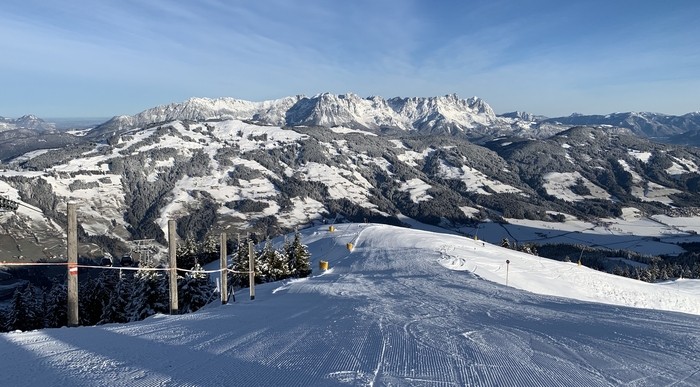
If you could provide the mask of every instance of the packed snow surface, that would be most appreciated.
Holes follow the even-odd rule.
[[[5,386],[63,385],[114,386],[346,386],[618,386],[697,385],[700,368],[700,288],[697,281],[685,280],[662,284],[649,284],[605,274],[573,263],[557,262],[508,250],[469,238],[382,225],[340,223],[333,232],[326,226],[308,229],[303,233],[314,259],[329,261],[331,269],[321,273],[317,268],[310,278],[258,285],[255,300],[250,300],[246,291],[238,291],[235,302],[222,306],[213,305],[193,314],[174,316],[160,315],[135,323],[0,334],[0,373]]]

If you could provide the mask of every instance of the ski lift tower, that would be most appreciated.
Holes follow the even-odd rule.
[[[133,240],[134,246],[135,244],[134,252],[138,254],[139,261],[144,262],[150,262],[151,255],[153,248],[152,244],[155,242],[155,239],[141,239],[139,240]]]

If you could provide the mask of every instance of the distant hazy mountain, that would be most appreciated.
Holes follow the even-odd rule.
[[[537,115],[527,112],[517,111],[513,111],[515,112],[510,112],[498,115],[502,117],[521,120],[530,122],[534,122],[543,121],[547,119],[547,117],[541,115]]]
[[[105,122],[110,119],[103,117],[61,117],[57,118],[46,118],[46,120],[54,124],[56,129],[60,131],[73,130],[82,130],[92,128]]]
[[[35,130],[39,131],[50,132],[55,130],[55,124],[44,121],[44,120],[33,115],[26,115],[15,119],[0,117],[0,131],[23,129]]]
[[[700,130],[700,112],[690,113],[680,116],[643,112],[628,112],[624,113],[616,113],[604,115],[587,115],[573,114],[567,117],[560,117],[543,120],[546,122],[555,123],[572,126],[583,125],[606,125],[631,129],[635,133],[646,137],[666,139],[688,132],[693,133]]]
[[[0,161],[9,159],[37,149],[54,148],[82,142],[73,136],[58,131],[55,124],[44,120],[33,115],[26,115],[16,119],[0,117]]]

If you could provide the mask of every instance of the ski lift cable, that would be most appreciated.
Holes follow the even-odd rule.
[[[0,196],[0,209],[7,209],[15,211],[20,206],[33,211],[43,214],[43,212],[35,207],[26,204],[22,202],[9,199],[3,196]]]
[[[27,209],[34,211],[38,213],[43,214],[43,213],[41,210],[34,207],[21,202],[18,202],[18,205]]]

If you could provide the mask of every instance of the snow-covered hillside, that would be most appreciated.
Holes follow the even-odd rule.
[[[56,385],[226,386],[231,385],[268,386],[416,385],[535,386],[696,385],[700,350],[700,287],[696,281],[680,281],[664,284],[648,284],[596,272],[572,263],[556,262],[519,253],[463,237],[371,224],[340,224],[333,233],[325,226],[305,230],[304,239],[316,260],[329,260],[331,269],[323,273],[315,270],[311,278],[257,286],[255,301],[250,301],[245,291],[238,292],[236,303],[209,307],[194,314],[175,316],[156,316],[139,323],[0,334],[0,371],[4,384],[15,386]],[[345,244],[355,245],[351,252]]]
[[[680,244],[700,240],[697,230],[686,227],[698,209],[691,206],[699,200],[696,185],[700,155],[696,150],[660,145],[596,128],[576,128],[546,140],[528,141],[494,140],[488,149],[463,139],[446,136],[418,136],[372,132],[370,121],[364,131],[343,126],[333,128],[272,126],[233,119],[195,122],[183,119],[126,131],[105,141],[26,152],[7,163],[12,168],[0,171],[0,194],[37,208],[56,223],[68,200],[78,201],[81,225],[88,236],[109,239],[115,243],[92,246],[80,254],[105,250],[121,254],[113,248],[135,239],[157,239],[164,235],[168,219],[180,219],[180,234],[199,236],[225,228],[274,235],[325,217],[398,224],[401,215],[437,224],[497,242],[506,237],[517,243],[570,243],[628,249],[643,254],[679,254],[687,250]],[[44,258],[44,250],[53,255],[63,254],[59,239],[44,235],[45,225],[15,213],[0,214],[3,230],[0,252],[9,257]],[[196,120],[195,111],[207,117],[217,105],[253,109],[239,100],[191,100],[192,108],[172,107],[151,114],[186,114]],[[626,225],[622,210],[637,211],[643,219],[665,214],[669,221],[649,220],[643,234],[618,230]],[[474,104],[473,110],[489,112],[476,101],[448,96],[423,101],[439,110],[452,103]],[[380,106],[382,99],[356,101],[358,96],[346,96],[347,108]],[[285,104],[272,102],[254,107],[274,110]],[[516,230],[529,221],[525,236]],[[488,228],[495,232],[477,232],[476,222],[481,230]],[[213,104],[211,112],[198,105]],[[417,100],[405,100],[404,105],[418,104]],[[319,100],[340,98],[328,95]]]

